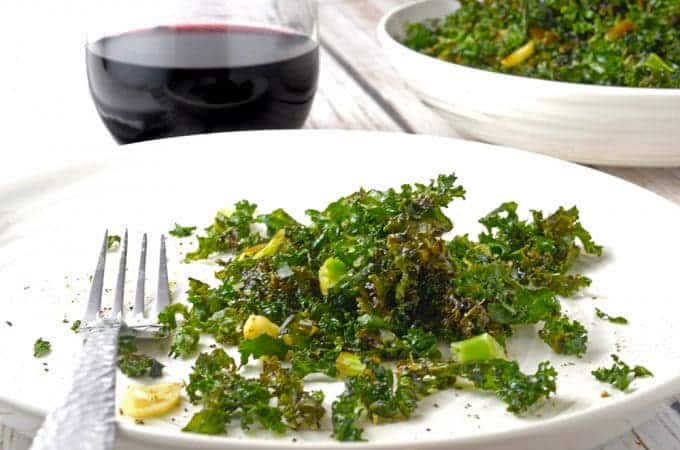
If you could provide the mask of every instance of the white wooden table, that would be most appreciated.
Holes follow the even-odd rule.
[[[2,20],[0,95],[0,121],[2,125],[1,164],[16,167],[15,173],[25,174],[33,170],[35,160],[57,160],[62,154],[115,145],[98,118],[88,96],[84,65],[83,32],[80,1],[30,0],[3,0],[0,10]],[[374,29],[381,15],[404,0],[320,0],[319,10],[321,31],[322,65],[320,84],[311,115],[306,126],[310,128],[348,128],[431,134],[456,137],[456,133],[447,121],[421,103],[408,91],[382,54],[375,37]],[[669,399],[648,422],[613,440],[601,449],[607,450],[640,449],[668,450],[680,448],[680,400]],[[680,204],[680,169],[598,168],[641,185]],[[30,444],[30,439],[0,424],[0,450],[26,450]]]

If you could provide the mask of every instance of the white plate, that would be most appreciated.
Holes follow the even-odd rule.
[[[488,142],[526,149],[574,161],[593,164],[631,166],[680,166],[680,89],[650,89],[598,86],[540,80],[489,72],[442,61],[416,52],[401,44],[405,23],[446,16],[460,6],[455,0],[425,0],[400,6],[385,15],[378,26],[378,37],[390,61],[407,83],[423,101],[450,116],[452,124],[464,135]]]
[[[611,438],[653,411],[653,406],[680,390],[680,330],[676,325],[680,312],[676,256],[680,248],[680,212],[674,205],[638,187],[590,169],[530,153],[476,143],[441,138],[395,134],[335,131],[238,133],[156,141],[113,152],[92,153],[91,158],[0,187],[0,358],[0,420],[31,429],[65,391],[81,341],[61,319],[75,320],[81,316],[103,229],[119,232],[126,226],[131,230],[131,256],[143,230],[151,233],[153,243],[175,223],[208,225],[215,211],[244,197],[259,203],[263,211],[281,205],[300,218],[305,207],[322,208],[328,201],[363,186],[381,188],[427,179],[454,170],[468,191],[467,200],[455,202],[448,212],[455,220],[457,233],[480,231],[475,220],[505,200],[518,200],[525,214],[529,208],[551,210],[560,205],[579,205],[584,223],[606,250],[602,261],[582,267],[595,280],[582,298],[562,301],[566,310],[590,329],[590,349],[582,360],[554,356],[529,328],[510,339],[510,356],[520,359],[523,369],[534,371],[538,361],[549,358],[560,372],[557,396],[533,414],[522,418],[510,415],[495,397],[472,392],[445,391],[424,401],[412,421],[366,427],[367,448],[531,449],[536,448],[588,448]],[[191,414],[180,409],[175,415],[138,426],[123,417],[119,422],[121,448],[344,448],[329,437],[329,422],[324,431],[301,433],[294,444],[292,432],[282,438],[263,433],[247,435],[233,428],[228,436],[201,436],[179,432]],[[635,392],[621,394],[596,381],[588,372],[598,366],[611,364],[609,354],[617,351],[626,362],[648,366],[657,376],[635,382]],[[183,299],[187,274],[207,278],[212,268],[206,264],[185,265],[178,262],[192,241],[170,239],[170,279],[176,282],[175,295]],[[617,326],[595,318],[594,307],[630,318],[630,326]],[[45,359],[32,358],[32,344],[40,336],[53,342],[53,352]],[[183,380],[190,363],[166,360],[168,380]],[[334,394],[342,387],[334,383],[318,383]],[[167,350],[156,345],[147,350],[162,357]],[[603,388],[613,393],[611,398],[600,398]],[[114,254],[107,267],[116,272]],[[127,287],[134,287],[133,266]],[[128,381],[121,377],[118,385],[122,389]],[[157,247],[151,246],[148,255],[156,255]]]

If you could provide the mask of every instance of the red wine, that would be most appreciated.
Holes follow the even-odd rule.
[[[104,38],[87,47],[86,58],[90,91],[102,120],[119,144],[166,137],[218,131],[298,128],[302,126],[310,110],[318,79],[318,44],[305,35],[273,29],[230,25],[184,25],[158,27]]]

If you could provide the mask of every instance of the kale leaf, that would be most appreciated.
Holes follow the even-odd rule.
[[[164,365],[155,359],[147,355],[138,352],[138,348],[134,336],[119,336],[118,347],[118,357],[117,364],[120,370],[127,376],[131,378],[147,377],[156,378],[161,377]]]
[[[275,356],[282,360],[285,358],[289,348],[281,339],[274,338],[266,334],[263,334],[251,340],[246,339],[242,340],[239,345],[239,349],[241,356],[241,365],[246,364],[251,355],[255,358],[259,358],[262,356]]]
[[[197,351],[200,337],[200,331],[189,324],[185,324],[174,331],[169,356],[176,357],[186,357]]]
[[[620,316],[611,316],[598,308],[595,308],[596,314],[598,318],[609,321],[609,322],[617,324],[628,324],[628,320],[624,317]]]
[[[195,226],[183,226],[179,224],[175,223],[175,228],[171,230],[167,233],[178,238],[187,237],[193,234],[197,227]]]
[[[587,348],[587,339],[588,341],[587,331],[579,321],[572,321],[566,316],[557,316],[546,321],[543,328],[539,331],[539,335],[543,341],[551,347],[556,353],[560,354],[580,356],[586,352]]]
[[[45,356],[51,352],[51,343],[43,338],[38,338],[35,342],[33,348],[33,357],[40,358]]]
[[[125,354],[119,355],[117,365],[124,374],[131,378],[135,378],[147,376],[153,378],[157,378],[162,376],[162,369],[165,366],[155,359],[146,355],[137,353],[129,353]]]
[[[632,368],[622,361],[620,359],[617,355],[611,355],[611,356],[615,363],[609,368],[599,368],[591,372],[596,379],[602,382],[608,383],[622,391],[626,391],[634,379],[638,378],[651,377],[653,376],[652,372],[642,366],[637,365]]]
[[[490,318],[502,324],[532,324],[547,319],[560,312],[560,305],[552,291],[544,288],[535,290],[521,288],[514,295],[506,300],[499,300],[490,304],[487,308]]]
[[[200,354],[189,377],[189,383],[186,389],[192,403],[203,405],[203,409],[194,415],[184,430],[207,434],[222,433],[231,421],[238,419],[242,428],[247,430],[256,424],[263,428],[279,433],[285,432],[288,427],[299,429],[317,429],[325,412],[322,405],[323,393],[305,391],[299,378],[287,369],[283,368],[276,359],[267,361],[259,378],[246,378],[238,374],[235,362],[221,349],[216,349],[209,353]]]
[[[557,371],[547,362],[540,363],[536,372],[532,375],[522,374],[516,361],[496,360],[477,361],[461,364],[457,369],[458,374],[472,382],[478,389],[493,392],[508,405],[507,410],[514,413],[524,413],[541,398],[547,398],[556,391],[556,383]]]
[[[332,414],[333,436],[340,441],[360,441],[364,440],[362,436],[363,430],[358,424],[363,411],[360,400],[358,396],[346,393],[342,393],[332,404]]]

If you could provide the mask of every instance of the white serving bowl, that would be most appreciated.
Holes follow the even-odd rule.
[[[452,124],[464,136],[488,142],[521,148],[581,163],[622,166],[680,166],[680,89],[654,89],[600,86],[542,80],[490,72],[439,60],[419,53],[401,44],[405,23],[446,16],[460,7],[456,0],[424,0],[397,7],[382,18],[377,30],[379,40],[390,61],[413,91],[427,104],[450,116]]]

